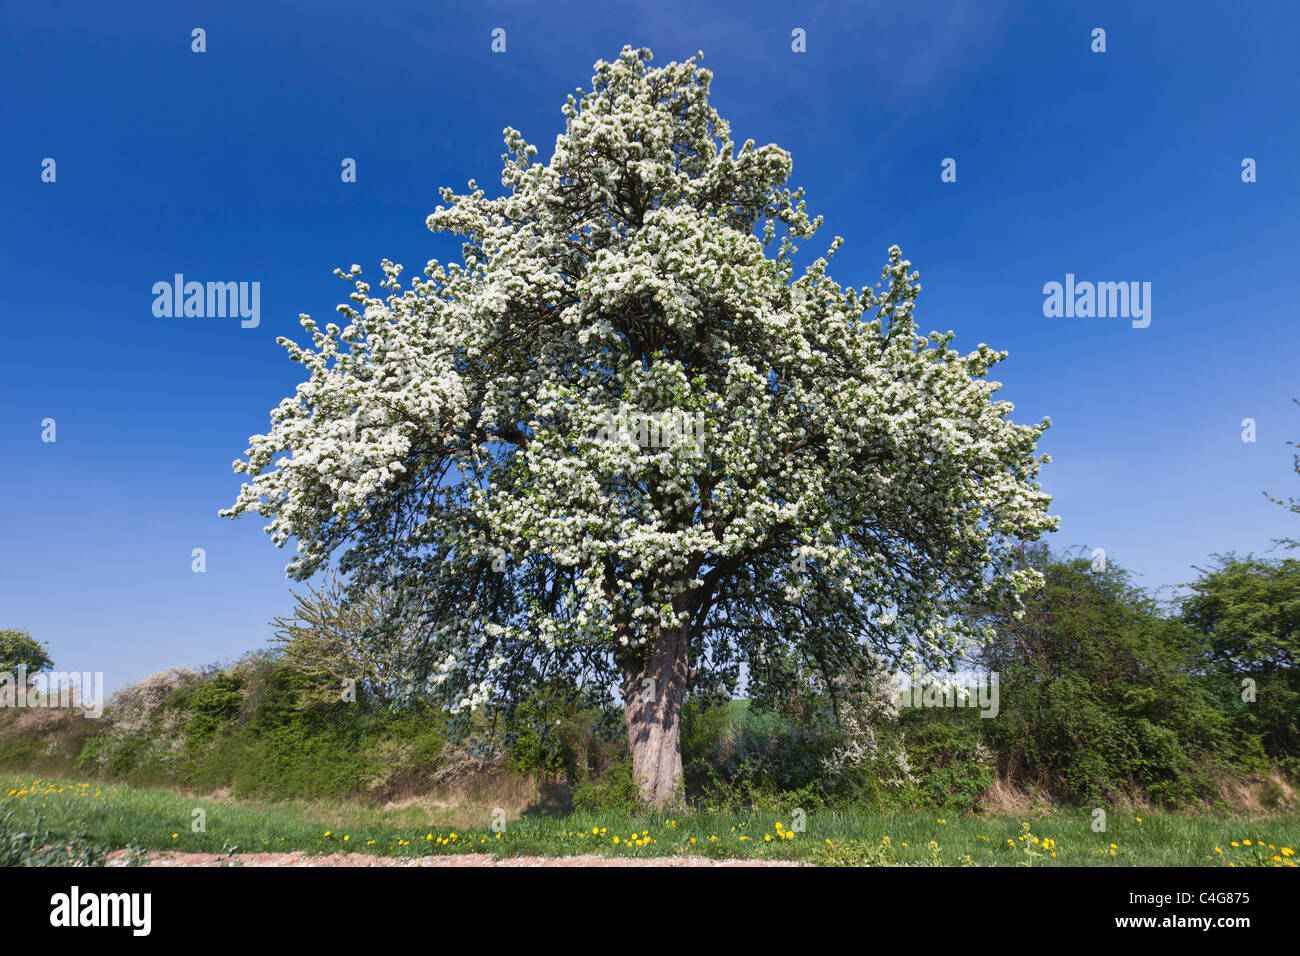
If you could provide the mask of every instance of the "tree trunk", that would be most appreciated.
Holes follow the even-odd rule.
[[[689,641],[686,627],[657,634],[640,661],[640,667],[625,668],[622,689],[625,714],[633,763],[633,778],[643,800],[660,809],[671,801],[677,793],[682,781],[682,763],[680,745],[680,718],[689,672]]]

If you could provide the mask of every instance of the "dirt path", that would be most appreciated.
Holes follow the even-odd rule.
[[[637,859],[583,855],[551,857],[526,856],[512,857],[477,854],[438,855],[415,858],[399,858],[365,854],[336,854],[312,855],[301,852],[236,854],[232,859],[219,854],[159,851],[146,854],[146,865],[160,867],[217,866],[228,859],[246,866],[291,867],[377,866],[398,867],[577,867],[590,866],[613,867],[714,867],[797,866],[802,864],[791,861],[759,861],[740,859],[713,860],[700,857],[650,857]],[[125,866],[128,854],[124,849],[109,855],[108,866]]]

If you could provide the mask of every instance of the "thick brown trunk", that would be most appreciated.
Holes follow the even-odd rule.
[[[633,762],[633,777],[643,800],[656,807],[664,807],[678,794],[682,779],[682,763],[680,747],[680,718],[689,672],[689,638],[683,628],[657,634],[637,668],[625,668],[622,688],[626,721]]]

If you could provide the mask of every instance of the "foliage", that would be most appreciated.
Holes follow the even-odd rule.
[[[228,788],[238,796],[297,797],[352,794],[388,796],[420,788],[446,761],[444,719],[424,706],[389,712],[367,701],[319,703],[311,700],[314,679],[275,655],[250,655],[228,668],[203,675],[193,671],[167,671],[120,690],[106,705],[101,732],[84,743],[78,766],[137,783],[166,783],[204,789]]]
[[[577,779],[600,773],[608,766],[626,755],[626,733],[619,713],[607,706],[604,694],[586,686],[576,686],[563,677],[556,677],[532,690],[510,714],[504,739],[509,752],[508,765],[518,773]]]
[[[2,629],[0,633],[0,672],[13,674],[22,666],[29,675],[53,667],[54,662],[49,656],[47,645],[35,640],[28,631],[19,629]]]
[[[904,712],[902,719],[909,769],[907,794],[916,805],[954,812],[976,812],[981,809],[983,797],[995,780],[995,755],[986,740],[987,721],[974,709],[914,708]]]
[[[814,859],[821,866],[886,866],[895,865],[897,861],[890,837],[886,836],[877,844],[851,839],[837,844],[829,839],[818,849]]]
[[[1129,574],[1112,562],[1102,568],[1081,557],[1056,560],[1044,549],[1026,549],[1023,560],[1043,573],[1045,586],[1029,598],[1024,616],[992,613],[998,636],[984,652],[983,663],[1001,676],[1001,713],[989,731],[1004,775],[1035,784],[1066,800],[1101,801],[1139,793],[1170,805],[1192,801],[1209,793],[1212,773],[1250,751],[1250,742],[1233,740],[1226,717],[1214,708],[1205,684],[1192,674],[1194,637],[1179,621],[1163,616],[1153,600],[1131,584]]]
[[[28,830],[14,816],[14,811],[10,810],[0,815],[0,867],[25,866],[102,866],[105,854],[84,833],[61,842],[44,824],[43,818],[37,816],[35,810],[30,811],[35,821]]]
[[[712,807],[805,807],[840,805],[882,808],[896,803],[900,788],[909,777],[908,762],[898,721],[896,686],[883,674],[870,683],[834,701],[815,694],[795,695],[776,705],[761,705],[753,701],[735,701],[719,706],[689,702],[683,713],[683,747],[688,793]]]
[[[193,751],[210,742],[219,730],[231,722],[239,712],[243,698],[243,682],[237,675],[219,672],[200,682],[179,689],[167,700],[167,706],[188,710],[185,726],[186,746]]]
[[[929,809],[946,814],[979,812],[995,778],[1085,806],[1130,797],[1179,807],[1214,803],[1228,780],[1251,788],[1262,805],[1286,807],[1292,798],[1284,777],[1266,783],[1278,765],[1287,770],[1295,719],[1291,617],[1298,562],[1226,559],[1196,582],[1177,619],[1169,617],[1117,567],[1094,568],[1087,561],[1031,548],[1021,559],[1045,580],[1044,587],[1028,595],[1023,616],[996,607],[970,612],[999,632],[979,661],[1000,675],[1000,713],[985,720],[975,708],[898,707],[897,689],[884,670],[868,668],[826,682],[817,668],[796,665],[782,695],[768,682],[753,699],[722,701],[707,693],[689,696],[682,710],[685,800],[699,810],[895,812]],[[113,695],[100,722],[54,713],[16,729],[16,715],[0,713],[0,762],[18,769],[62,769],[59,754],[80,752],[78,767],[108,778],[274,798],[355,796],[376,799],[475,786],[499,773],[554,782],[552,813],[567,802],[584,811],[630,812],[627,729],[603,688],[575,683],[559,670],[524,694],[503,718],[484,713],[449,716],[416,699],[384,707],[369,693],[352,703],[313,697],[315,677],[287,655],[260,652],[222,669],[162,671]],[[1239,681],[1247,673],[1259,679],[1259,701],[1242,702]]]
[[[589,776],[579,781],[573,789],[571,798],[574,811],[578,813],[613,813],[630,816],[639,810],[638,791],[633,779],[631,759],[626,758],[611,766],[602,774]]]
[[[187,668],[168,668],[116,691],[105,704],[102,732],[87,740],[77,761],[83,769],[98,768],[115,777],[128,778],[139,767],[147,768],[147,775],[166,775],[177,765],[185,746],[185,713],[178,708],[166,706],[177,691],[200,680],[200,672]]]
[[[833,783],[822,780],[822,769],[835,743],[831,714],[822,711],[806,721],[794,722],[776,711],[747,707],[737,711],[737,717],[720,738],[700,740],[701,735],[693,730],[691,736],[705,745],[699,753],[686,753],[685,777],[688,788],[698,789],[710,806],[773,806],[779,804],[779,795],[792,791],[805,790],[811,800],[823,803]]]
[[[402,667],[414,638],[410,629],[393,626],[394,596],[390,588],[377,584],[350,595],[336,574],[329,574],[321,586],[308,585],[307,594],[294,593],[295,607],[290,618],[276,618],[276,641],[290,665],[307,679],[309,689],[299,696],[302,703],[340,701],[345,680],[355,681],[361,693],[370,692],[382,705],[398,695],[408,681]]]
[[[1293,776],[1300,776],[1300,559],[1271,560],[1217,555],[1217,566],[1202,571],[1201,577],[1190,585],[1193,593],[1181,602],[1183,622],[1199,636],[1196,666],[1213,678],[1222,708],[1230,713],[1239,732],[1260,738],[1268,754],[1285,765]]]

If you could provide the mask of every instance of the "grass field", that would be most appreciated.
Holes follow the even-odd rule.
[[[215,853],[264,851],[320,853],[352,852],[408,857],[461,853],[542,856],[593,854],[610,857],[685,856],[796,860],[834,864],[1104,866],[1122,865],[1295,866],[1294,848],[1300,844],[1300,814],[1287,814],[1249,821],[1210,816],[1119,810],[1108,813],[1105,832],[1093,832],[1091,815],[1085,811],[1059,811],[1023,818],[1004,816],[939,817],[916,814],[871,817],[821,812],[779,815],[694,813],[671,816],[574,815],[562,817],[505,817],[502,832],[493,829],[492,811],[484,810],[482,824],[461,829],[431,823],[439,814],[417,806],[383,809],[341,803],[324,805],[234,803],[218,798],[71,780],[9,776],[0,780],[0,818],[8,811],[29,824],[34,810],[59,839],[85,832],[99,847]],[[203,832],[194,832],[195,810],[203,811]]]

